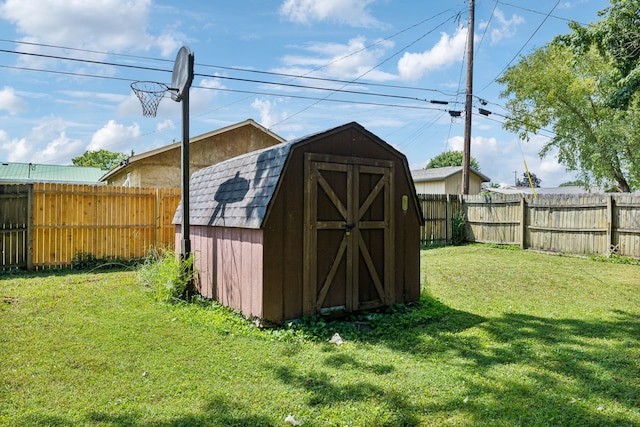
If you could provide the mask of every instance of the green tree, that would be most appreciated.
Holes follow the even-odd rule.
[[[558,152],[558,161],[570,170],[578,171],[580,180],[604,186],[614,182],[619,191],[627,192],[640,187],[640,98],[634,94],[627,110],[613,108],[608,101],[617,87],[610,77],[616,72],[613,66],[595,47],[582,51],[573,50],[560,40],[556,40],[522,58],[517,64],[509,68],[498,82],[507,86],[500,96],[507,98],[506,108],[510,113],[504,124],[505,129],[517,132],[521,138],[528,140],[530,135],[550,126],[555,134],[543,147],[539,153],[542,158],[555,148]]]
[[[521,179],[517,179],[516,182],[516,186],[523,187],[529,187],[532,183],[534,187],[539,188],[541,183],[541,179],[537,177],[535,173],[531,172],[527,173],[528,172],[524,172]]]
[[[569,23],[572,33],[558,37],[558,40],[570,47],[579,55],[583,55],[594,46],[601,55],[609,61],[613,69],[610,77],[615,86],[608,96],[609,105],[615,108],[625,109],[629,107],[632,97],[640,88],[640,0],[610,0],[610,6],[598,13],[603,19],[594,24],[584,27],[574,22]]]
[[[446,151],[436,156],[429,161],[426,166],[425,169],[444,167],[451,166],[463,166],[463,151]],[[470,156],[470,167],[476,171],[480,171],[478,161],[474,158]]]
[[[116,167],[119,163],[128,158],[126,154],[108,151],[109,150],[102,149],[95,151],[86,151],[80,156],[73,158],[72,161],[73,165],[80,166],[97,167],[106,170],[110,170]]]
[[[580,187],[584,189],[588,189],[589,187],[586,183],[581,180],[576,180],[572,181],[568,181],[560,184],[559,187]]]

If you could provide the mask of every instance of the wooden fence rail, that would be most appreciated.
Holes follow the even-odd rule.
[[[546,251],[596,255],[608,255],[613,253],[640,259],[640,196],[625,194],[590,194],[577,196],[565,195],[539,195],[535,198],[529,196],[492,194],[486,195],[450,196],[444,199],[442,195],[419,195],[425,215],[425,223],[421,233],[421,244],[426,245],[451,241],[450,230],[437,225],[445,221],[450,223],[457,209],[465,214],[467,240],[476,242],[519,245],[524,248]],[[432,212],[441,212],[433,217]]]
[[[143,257],[150,248],[160,246],[172,248],[174,244],[175,227],[171,224],[175,210],[180,200],[180,189],[134,188],[65,184],[35,183],[24,185],[0,185],[0,217],[2,233],[2,255],[0,262],[0,269],[20,268],[35,269],[69,266],[79,256],[89,254],[97,258],[109,258],[132,259]]]
[[[127,259],[143,257],[151,247],[174,247],[175,227],[171,222],[180,200],[180,189],[159,189],[36,183],[20,185],[0,185],[0,270],[16,268],[38,269],[69,266],[78,255],[89,254],[98,258],[118,258]],[[640,259],[640,195],[537,196],[507,196],[492,194],[491,196],[419,195],[425,219],[420,235],[421,245],[440,245],[449,243],[452,237],[451,222],[458,211],[465,214],[467,241],[519,245],[523,248],[567,253],[607,255],[613,253]]]

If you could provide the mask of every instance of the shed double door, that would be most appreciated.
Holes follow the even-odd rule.
[[[393,300],[393,290],[392,281],[394,264],[393,231],[393,162],[389,161],[306,153],[305,158],[304,281],[303,286],[304,316],[366,310],[391,304]]]

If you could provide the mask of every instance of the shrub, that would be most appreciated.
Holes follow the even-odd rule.
[[[457,211],[452,218],[452,239],[451,243],[454,245],[462,245],[466,240],[466,221],[465,214],[461,211]]]
[[[154,249],[150,251],[142,265],[139,267],[136,280],[140,284],[151,289],[156,300],[166,302],[173,302],[188,299],[191,292],[191,285],[194,277],[193,264],[193,253],[188,258],[183,259],[173,251],[161,249]]]
[[[92,253],[78,251],[80,252],[76,252],[71,262],[71,268],[79,270],[99,270],[116,269],[129,268],[137,265],[141,259],[132,257],[130,259],[126,259],[115,257],[98,257]]]

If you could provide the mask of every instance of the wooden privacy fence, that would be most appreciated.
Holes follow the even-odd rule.
[[[31,237],[29,223],[30,211],[32,204],[30,185],[0,185],[0,268],[5,269],[18,268],[26,265],[26,255]]]
[[[431,246],[444,245],[451,242],[452,236],[452,219],[455,214],[460,208],[461,196],[445,194],[419,194],[418,198],[420,202],[424,218],[423,226],[421,228],[420,242],[422,246]]]
[[[450,223],[456,209],[462,210],[466,219],[466,236],[468,241],[485,243],[514,244],[527,249],[578,254],[601,255],[617,254],[640,259],[640,196],[625,194],[587,194],[578,196],[568,195],[539,195],[535,198],[531,196],[490,194],[485,195],[451,196],[447,198],[441,195],[419,195],[425,217],[421,238],[422,245],[451,241]],[[456,208],[454,200],[460,201]]]
[[[145,256],[150,248],[160,246],[172,248],[175,240],[175,228],[171,223],[180,199],[180,189],[133,188],[66,184],[35,183],[24,185],[0,185],[0,202],[2,226],[2,253],[0,269],[19,268],[35,269],[68,266],[79,256],[90,254],[97,258],[135,259]]]

